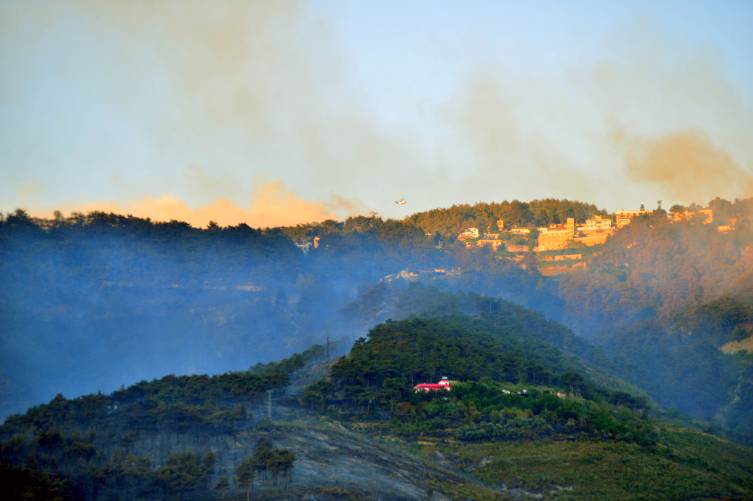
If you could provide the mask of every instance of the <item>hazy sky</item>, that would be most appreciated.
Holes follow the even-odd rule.
[[[0,0],[0,212],[23,206],[35,214],[97,208],[204,223],[288,224],[373,210],[390,217],[452,203],[548,197],[583,199],[613,210],[640,204],[704,202],[716,194],[729,198],[753,194],[753,1],[550,2],[334,1],[66,1]],[[393,201],[405,197],[409,205],[399,208]]]

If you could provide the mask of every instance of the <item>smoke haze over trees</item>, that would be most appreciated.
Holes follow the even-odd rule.
[[[745,351],[729,354],[723,348],[750,338],[753,262],[750,200],[726,201],[719,199],[710,202],[720,222],[736,217],[735,231],[723,234],[698,219],[671,225],[661,210],[617,232],[583,270],[548,279],[489,250],[469,249],[455,240],[456,232],[471,224],[489,228],[500,218],[520,226],[552,225],[572,216],[578,220],[605,212],[587,203],[553,200],[484,204],[438,209],[397,221],[363,216],[285,228],[258,230],[244,225],[198,229],[181,222],[156,223],[145,219],[101,213],[38,221],[21,211],[5,216],[0,224],[0,273],[4,286],[0,300],[2,331],[0,389],[3,413],[16,412],[61,392],[68,396],[113,389],[128,383],[167,374],[219,373],[282,357],[326,339],[356,339],[378,322],[415,313],[413,293],[406,294],[401,286],[415,280],[444,290],[474,292],[515,302],[562,322],[601,348],[611,359],[608,370],[647,390],[659,403],[751,439],[749,386],[745,382],[751,363]]]

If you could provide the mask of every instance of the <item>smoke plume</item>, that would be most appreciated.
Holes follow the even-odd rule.
[[[554,60],[511,47],[507,53],[492,45],[457,44],[457,40],[421,40],[395,33],[393,43],[426,44],[419,56],[442,57],[441,73],[452,77],[409,80],[410,74],[389,76],[396,86],[363,85],[360,68],[372,67],[365,47],[341,47],[343,33],[316,3],[292,1],[146,1],[41,0],[37,2],[0,1],[0,174],[0,210],[60,206],[73,199],[80,205],[93,199],[143,200],[122,209],[157,211],[152,216],[190,214],[192,222],[250,220],[253,207],[238,207],[247,186],[257,186],[257,179],[280,179],[295,192],[318,201],[340,192],[392,217],[406,214],[391,202],[404,196],[414,211],[460,202],[553,196],[586,199],[611,209],[634,206],[654,195],[696,200],[750,193],[748,171],[753,163],[753,111],[744,80],[730,78],[723,56],[711,49],[678,43],[650,24],[636,23],[606,37],[589,60]],[[272,197],[267,202],[304,211],[292,220],[318,219],[338,212],[326,203],[321,210]],[[616,147],[608,135],[612,120],[641,141]],[[252,214],[260,221],[276,221],[266,208],[257,207]],[[450,57],[440,49],[455,44],[463,57]],[[703,173],[703,181],[688,189],[691,177]],[[533,43],[547,35],[533,31],[528,36]],[[39,190],[17,189],[38,182]],[[677,159],[690,167],[669,167]]]
[[[744,197],[753,195],[753,173],[740,165],[725,151],[712,143],[701,131],[683,131],[664,136],[655,140],[631,140],[626,153],[626,164],[629,175],[635,180],[656,185],[668,196],[675,200],[685,202],[705,202],[719,195],[727,196]]]
[[[98,211],[132,215],[159,221],[168,221],[173,220],[184,221],[196,227],[205,227],[211,221],[223,226],[230,226],[244,223],[254,227],[270,227],[285,226],[322,221],[328,219],[337,219],[365,212],[362,204],[337,196],[332,196],[329,202],[317,202],[304,199],[289,190],[279,181],[264,183],[253,194],[248,208],[244,208],[221,196],[208,204],[195,208],[175,197],[167,195],[153,198],[147,198],[128,204],[112,202],[94,203],[76,207],[70,212],[83,212]]]

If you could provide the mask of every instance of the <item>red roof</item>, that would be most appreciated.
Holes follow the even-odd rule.
[[[451,382],[447,378],[443,378],[437,383],[422,383],[414,385],[414,391],[424,391],[424,392],[445,390],[450,391],[451,389]]]

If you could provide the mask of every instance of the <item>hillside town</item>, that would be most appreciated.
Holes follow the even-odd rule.
[[[603,245],[611,235],[630,224],[634,219],[649,216],[652,212],[642,207],[637,210],[621,210],[615,212],[614,218],[597,214],[580,224],[573,218],[567,218],[565,223],[533,228],[507,227],[504,219],[496,220],[497,231],[483,233],[476,227],[468,227],[457,235],[457,240],[465,243],[466,247],[488,247],[495,251],[502,249],[511,253],[556,251]],[[699,220],[704,224],[710,224],[715,222],[712,208],[707,207],[694,210],[687,209],[667,213],[667,217],[670,222],[675,223]],[[735,218],[731,218],[722,224],[717,225],[717,232],[728,233],[735,229],[736,222]]]
[[[504,218],[475,219],[476,225],[463,228],[459,233],[455,233],[457,225],[441,232],[423,227],[425,238],[433,240],[437,250],[458,243],[470,250],[486,250],[492,252],[497,259],[513,261],[524,270],[534,266],[543,276],[558,275],[586,267],[590,257],[599,254],[603,245],[613,236],[640,218],[665,217],[670,224],[688,223],[703,225],[720,234],[731,234],[738,227],[738,219],[727,210],[722,209],[715,213],[713,206],[703,207],[694,204],[689,207],[673,206],[669,212],[662,210],[660,204],[657,210],[646,210],[642,204],[638,210],[619,210],[612,214],[591,210],[589,216],[580,221],[574,217],[565,217],[564,222],[545,225],[521,224],[519,217],[512,225]],[[318,249],[329,249],[335,244],[331,235],[323,236],[319,234],[320,229],[299,227],[294,230],[304,230],[299,236],[291,233],[291,239],[303,254]],[[385,281],[417,279],[419,273],[440,274],[455,274],[455,271],[439,268],[430,270],[416,271],[405,270],[384,277]],[[367,227],[375,221],[373,215],[351,225]],[[416,221],[410,221],[417,226]]]
[[[546,276],[558,275],[586,267],[586,256],[598,254],[600,246],[604,245],[611,236],[628,226],[636,219],[650,216],[654,212],[641,207],[637,210],[618,210],[612,216],[596,214],[582,222],[578,222],[575,218],[567,218],[564,223],[537,227],[508,227],[504,219],[496,220],[496,232],[482,232],[478,227],[468,227],[457,235],[457,240],[464,243],[467,248],[488,248],[495,252],[500,252],[502,257],[515,261],[524,269],[530,266],[530,259],[526,256],[533,256],[539,272]],[[716,219],[712,207],[690,209],[684,208],[672,210],[666,213],[667,218],[672,224],[694,221],[706,225],[714,225],[716,231],[722,234],[732,233],[737,225],[737,218]]]

